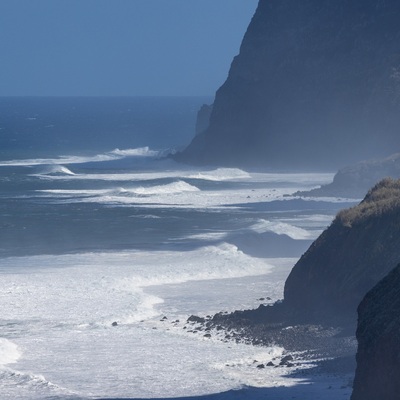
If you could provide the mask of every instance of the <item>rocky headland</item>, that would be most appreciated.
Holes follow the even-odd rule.
[[[400,152],[385,158],[363,161],[350,166],[345,167],[339,170],[335,175],[332,183],[320,187],[309,191],[296,192],[294,195],[310,197],[333,197],[362,198],[369,188],[373,187],[376,183],[383,179],[388,177],[396,179],[400,178]]]
[[[356,206],[339,212],[330,226],[317,238],[294,266],[285,283],[284,300],[272,306],[261,305],[257,310],[240,311],[227,315],[221,314],[214,317],[216,323],[247,325],[281,326],[297,324],[313,324],[331,327],[340,327],[355,330],[357,319],[357,308],[366,293],[370,290],[400,262],[400,180],[384,179],[369,191],[362,202]]]
[[[301,0],[261,0],[245,35],[238,56],[233,60],[227,81],[218,89],[212,108],[204,108],[199,115],[198,134],[184,151],[175,155],[176,159],[185,163],[281,168],[330,169],[375,157],[383,157],[399,149],[400,97],[400,3],[395,0]]]
[[[357,307],[368,291],[369,293],[359,307],[359,324],[357,335],[359,342],[358,365],[354,399],[385,398],[381,396],[365,397],[359,386],[380,366],[383,371],[375,376],[374,384],[381,386],[390,379],[392,387],[398,385],[400,338],[399,298],[400,287],[400,266],[372,290],[400,261],[400,180],[384,179],[371,189],[360,204],[340,212],[332,223],[310,247],[295,265],[285,283],[283,300],[270,305],[261,304],[257,309],[217,314],[213,316],[188,318],[187,328],[206,337],[218,337],[223,340],[231,340],[265,346],[282,345],[295,360],[289,363],[299,365],[306,359],[334,358],[329,362],[322,363],[324,371],[351,375],[355,369]]]
[[[400,262],[400,180],[385,179],[372,188],[361,203],[354,207],[340,212],[331,225],[311,246],[294,267],[285,283],[284,298],[285,306],[295,318],[302,320],[313,320],[334,323],[351,322],[356,321],[356,308],[366,293]]]

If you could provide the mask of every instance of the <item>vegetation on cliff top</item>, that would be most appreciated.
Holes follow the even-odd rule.
[[[393,212],[397,212],[400,208],[400,180],[395,180],[390,178],[386,178],[375,185],[367,194],[363,201],[357,206],[339,212],[337,216],[336,222],[348,227],[362,223],[371,217],[376,217]]]

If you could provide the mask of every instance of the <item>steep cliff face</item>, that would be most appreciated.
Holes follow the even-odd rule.
[[[396,265],[400,262],[400,180],[392,180],[388,179],[382,181],[373,188],[358,206],[340,212],[332,224],[312,245],[293,268],[285,284],[284,295],[284,306],[292,315],[301,320],[329,321],[333,323],[343,320],[351,322],[356,322],[356,309],[364,295]]]
[[[261,0],[244,38],[239,54],[233,61],[227,80],[217,92],[208,129],[196,137],[184,152],[177,155],[178,160],[191,163],[286,167],[339,167],[362,159],[390,154],[399,146],[400,94],[400,4],[397,0]]]
[[[356,375],[354,382],[354,388],[351,400],[375,400],[379,399],[390,400],[398,400],[400,396],[400,264],[386,277],[380,282],[365,296],[358,309],[359,318],[357,332],[358,346]]]

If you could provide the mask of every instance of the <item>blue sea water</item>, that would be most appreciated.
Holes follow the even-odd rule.
[[[206,98],[0,98],[0,391],[2,399],[172,398],[223,393],[221,399],[234,389],[289,387],[300,382],[286,376],[280,371],[256,372],[253,365],[254,358],[267,362],[285,350],[277,347],[259,348],[242,343],[224,343],[214,331],[211,340],[183,329],[188,316],[255,307],[267,296],[272,303],[282,297],[284,281],[294,263],[332,219],[337,211],[352,202],[334,198],[319,201],[296,198],[292,193],[329,182],[333,174],[278,173],[267,171],[180,165],[165,157],[167,153],[184,147],[192,139],[197,111],[201,105],[213,101]],[[255,398],[266,394],[257,390],[244,389]],[[288,391],[275,391],[274,398],[286,398]]]

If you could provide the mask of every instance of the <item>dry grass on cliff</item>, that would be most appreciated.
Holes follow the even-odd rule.
[[[360,223],[371,217],[374,217],[395,212],[400,212],[400,180],[394,180],[390,178],[385,178],[373,187],[367,194],[363,201],[359,205],[339,212],[336,220],[345,226],[351,227],[352,225]]]

